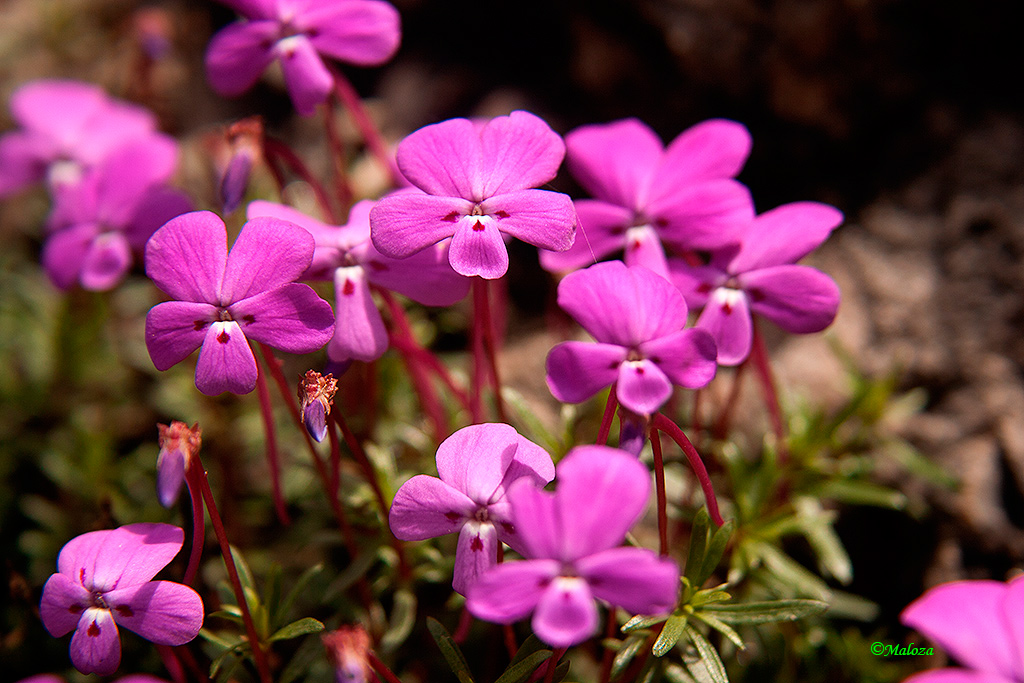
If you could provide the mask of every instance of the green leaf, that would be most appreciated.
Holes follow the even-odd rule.
[[[256,588],[253,576],[248,565],[245,561],[239,550],[233,546],[229,546],[231,555],[233,560],[242,586],[256,593]]]
[[[704,611],[696,611],[694,616],[721,633],[729,639],[737,648],[742,650],[746,648],[744,641],[734,629],[719,619],[715,616]]]
[[[396,591],[394,595],[392,612],[388,628],[381,638],[378,649],[381,653],[388,653],[398,648],[407,639],[413,628],[417,614],[417,602],[415,594],[405,588]]]
[[[231,649],[245,642],[242,640],[230,641],[223,637],[205,628],[201,628],[198,635],[208,641],[224,649]]]
[[[802,496],[793,501],[801,523],[802,533],[815,551],[821,569],[845,585],[852,581],[852,563],[847,553],[833,527],[835,512],[825,511],[817,499]]]
[[[317,564],[305,570],[295,582],[291,589],[281,602],[275,611],[268,598],[268,605],[271,605],[273,623],[276,624],[287,618],[295,603],[300,594],[304,591],[309,583],[323,568],[323,564]]]
[[[829,600],[832,592],[824,581],[774,546],[766,543],[759,543],[756,548],[756,552],[762,559],[767,570],[774,578],[792,589],[818,600]]]
[[[691,530],[691,534],[686,563],[685,576],[691,583],[695,589],[699,589],[701,584],[700,577],[707,547],[709,529],[710,525],[710,518],[706,508],[702,506],[695,515]]]
[[[310,617],[306,617],[291,623],[281,628],[268,638],[268,642],[292,639],[306,634],[319,632],[325,629],[324,624],[318,620]]]
[[[827,603],[815,600],[799,599],[787,599],[789,600],[768,601],[726,605],[722,604],[713,604],[705,606],[701,611],[705,615],[710,615],[724,622],[731,624],[758,624],[785,621],[792,621],[824,612],[828,607]]]
[[[224,605],[222,609],[209,614],[206,618],[221,618],[232,621],[236,623],[244,623],[241,613],[241,610],[235,605]]]
[[[652,647],[652,653],[656,657],[661,657],[670,651],[676,644],[683,634],[687,623],[687,616],[683,615],[672,615],[668,617],[662,630]]]
[[[612,681],[622,674],[639,652],[646,641],[646,637],[635,635],[627,638],[622,647],[616,655],[613,661],[611,672]]]
[[[730,519],[724,525],[713,532],[710,542],[700,568],[700,584],[693,584],[699,588],[714,572],[718,566],[736,526],[736,520]]]
[[[427,622],[428,629],[437,644],[449,666],[461,683],[474,683],[469,670],[468,663],[458,646],[443,625],[435,619],[428,617]]]
[[[685,626],[686,633],[695,646],[700,657],[709,675],[714,683],[728,683],[728,678],[723,664],[716,650],[711,644],[693,625],[688,623]]]
[[[567,658],[556,666],[552,679],[552,683],[559,683],[567,677],[570,669],[570,662]]]
[[[871,482],[854,480],[834,479],[823,483],[814,490],[815,497],[855,505],[862,505],[879,507],[896,510],[905,509],[907,502],[906,496],[895,490]]]
[[[696,608],[708,604],[728,601],[732,598],[732,594],[718,588],[708,589],[700,591],[693,595],[689,603],[692,607]],[[723,586],[728,584],[722,584]]]
[[[545,644],[537,638],[534,634],[530,634],[512,658],[510,665],[518,663],[534,653],[546,648]]]
[[[210,666],[209,675],[212,678],[216,677],[223,666],[229,659],[242,657],[236,649],[230,649],[225,651],[212,661]]]
[[[620,630],[624,633],[629,633],[636,630],[644,629],[667,620],[670,615],[654,616],[635,615],[626,624],[622,626]]]
[[[680,665],[673,663],[669,663],[665,668],[665,678],[671,683],[697,683],[696,679]]]
[[[529,678],[537,669],[540,665],[551,657],[553,652],[549,650],[540,650],[529,655],[517,662],[511,663],[504,673],[494,683],[521,683]]]

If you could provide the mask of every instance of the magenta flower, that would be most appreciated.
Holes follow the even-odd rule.
[[[85,289],[97,291],[109,290],[119,283],[131,267],[134,254],[140,254],[150,236],[168,220],[192,209],[191,201],[182,192],[163,186],[173,174],[177,159],[177,148],[172,139],[160,137],[148,137],[130,142],[113,151],[85,174],[79,183],[65,186],[57,190],[55,207],[48,220],[49,236],[43,250],[42,259],[46,271],[54,285],[66,290],[78,282]]]
[[[532,630],[541,639],[556,647],[566,647],[582,642],[597,632],[598,620],[595,598],[635,614],[651,615],[668,612],[675,607],[680,572],[676,563],[645,548],[619,547],[628,532],[643,514],[650,492],[650,475],[645,465],[623,451],[603,446],[584,446],[573,449],[557,466],[557,491],[549,494],[530,482],[513,485],[508,494],[513,519],[527,560],[497,565],[482,575],[469,591],[467,607],[476,617],[497,623],[512,623],[533,613]]]
[[[605,124],[582,126],[566,135],[569,171],[596,199],[576,201],[582,233],[571,249],[562,253],[541,252],[541,265],[552,272],[577,269],[622,249],[626,265],[642,265],[667,278],[665,244],[684,249],[709,249],[728,242],[734,225],[754,216],[752,202],[747,187],[732,179],[742,167],[750,151],[751,138],[743,125],[729,120],[707,120],[684,131],[665,149],[656,134],[648,126],[633,118]]]
[[[1024,651],[1020,648],[1024,640],[1024,577],[1018,577],[1007,583],[988,580],[960,581],[939,585],[927,591],[904,610],[900,618],[904,624],[919,631],[938,644],[967,668],[946,668],[919,673],[906,680],[915,683],[1021,683],[1024,679]]]
[[[109,98],[98,86],[74,81],[40,80],[25,84],[16,90],[10,101],[12,116],[22,128],[0,137],[0,198],[10,195],[34,183],[47,179],[52,187],[77,183],[85,171],[99,163],[112,151],[128,142],[139,138],[169,142],[169,138],[154,132],[156,125],[155,117],[143,108]]]
[[[146,319],[146,344],[155,366],[163,371],[183,360],[196,349],[202,346],[196,368],[195,386],[207,396],[227,391],[240,394],[252,391],[256,384],[257,368],[247,337],[291,353],[308,353],[323,347],[330,339],[334,321],[330,306],[306,285],[294,282],[310,264],[314,249],[313,236],[298,226],[274,218],[258,218],[247,221],[228,255],[226,230],[223,221],[213,213],[202,211],[178,216],[155,233],[146,246],[146,270],[152,281],[175,300],[152,307]]]
[[[369,215],[374,202],[366,200],[352,206],[348,223],[342,226],[330,226],[286,206],[263,201],[249,203],[247,217],[269,216],[292,222],[306,229],[314,238],[316,246],[311,265],[302,279],[333,280],[335,287],[335,330],[327,349],[329,359],[339,364],[352,360],[369,361],[380,357],[388,347],[387,331],[371,294],[370,284],[395,291],[425,305],[440,306],[450,305],[465,297],[470,283],[452,270],[447,258],[447,245],[438,245],[402,260],[389,258],[379,253],[370,241]]]
[[[184,535],[182,529],[166,524],[141,523],[80,535],[65,545],[58,558],[58,573],[52,575],[44,586],[40,609],[43,624],[51,635],[58,638],[74,630],[70,648],[72,662],[80,672],[108,675],[116,670],[120,662],[118,624],[157,644],[181,645],[194,639],[203,623],[204,611],[201,597],[190,587],[170,581],[152,581],[153,577],[172,560],[182,547]]]
[[[827,275],[811,267],[794,264],[823,242],[844,218],[835,207],[813,202],[798,202],[781,206],[760,215],[745,225],[737,246],[714,252],[707,266],[693,267],[678,259],[671,263],[671,276],[691,307],[704,307],[695,326],[710,331],[718,345],[718,362],[723,365],[737,365],[749,356],[752,342],[752,311],[765,317],[787,331],[800,334],[818,332],[830,325],[838,309],[840,294],[835,282]]]
[[[399,15],[394,6],[380,0],[219,0],[244,16],[245,20],[225,27],[212,38],[206,53],[207,74],[213,89],[222,95],[235,96],[249,89],[272,62],[280,60],[287,88],[297,111],[306,116],[313,114],[317,105],[326,100],[333,86],[333,76],[323,60],[324,56],[360,66],[376,66],[389,60],[397,50],[400,38]]]
[[[502,235],[509,235],[545,249],[561,251],[572,246],[577,218],[570,198],[564,194],[534,188],[555,177],[566,150],[560,137],[538,117],[522,110],[481,123],[463,119],[453,119],[422,128],[403,139],[397,150],[397,164],[407,179],[427,194],[395,194],[381,199],[370,213],[373,244],[381,253],[394,258],[405,258],[448,237],[453,237],[448,256],[452,267],[461,275],[497,279],[508,269],[508,255]]]
[[[436,462],[440,479],[422,474],[414,476],[399,489],[393,501],[389,517],[390,527],[396,537],[403,540],[423,540],[459,531],[454,570],[453,588],[464,596],[483,571],[496,564],[498,542],[502,540],[520,553],[524,547],[519,529],[511,521],[506,493],[514,481],[523,480],[534,486],[543,486],[554,477],[554,467],[550,455],[540,447],[521,436],[511,426],[504,424],[481,424],[463,428],[446,439],[437,449]]]
[[[583,401],[615,382],[617,399],[625,408],[640,415],[652,415],[671,396],[673,383],[688,388],[702,387],[710,382],[716,371],[716,349],[711,335],[702,330],[686,329],[687,307],[682,295],[671,283],[644,267],[628,267],[619,260],[597,264],[566,276],[558,286],[558,304],[595,338],[597,343],[571,341],[556,345],[547,357],[547,383],[554,396],[561,401],[575,403]]]

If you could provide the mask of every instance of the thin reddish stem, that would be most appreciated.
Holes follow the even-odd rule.
[[[600,683],[609,683],[615,652],[609,648],[605,648],[602,657],[601,666]],[[618,627],[616,615],[617,608],[610,606],[608,609],[605,633],[605,639],[610,640],[617,636]]]
[[[187,476],[194,478],[193,485],[200,490],[212,523],[228,573],[228,577],[240,609],[247,636],[255,661],[261,683],[272,683],[272,677],[267,658],[260,641],[230,549],[224,526],[219,514],[207,477],[205,469],[196,455],[195,466],[187,469]]]
[[[367,651],[367,657],[374,671],[386,681],[386,683],[402,683],[400,679],[385,665],[376,656],[373,652]]]
[[[456,643],[462,645],[468,636],[470,628],[473,622],[473,617],[466,606],[464,606],[460,616],[460,621],[455,631],[452,636]]]
[[[257,390],[262,420],[264,425],[266,440],[266,454],[271,482],[272,492],[275,508],[279,521],[288,526],[291,522],[281,488],[280,473],[280,460],[277,445],[276,433],[270,396],[264,373],[259,363],[257,366]]]
[[[381,133],[365,108],[358,94],[348,80],[340,71],[332,68],[335,85],[335,91],[339,100],[349,112],[360,131],[366,145],[388,173],[393,186],[399,186],[404,184],[404,179],[399,170],[393,156],[389,151]]]
[[[556,648],[551,656],[548,660],[547,670],[544,679],[544,683],[553,683],[555,670],[557,667],[560,660],[567,650],[567,648]]]
[[[177,657],[175,651],[171,646],[162,644],[155,644],[158,652],[166,669],[175,683],[185,683],[185,674],[181,663]]]
[[[742,377],[749,361],[745,361],[735,368],[733,375],[729,393],[725,403],[720,410],[718,417],[713,426],[712,431],[714,438],[721,440],[727,437],[731,424],[733,412],[738,402],[741,386]]]
[[[657,509],[659,537],[659,551],[661,556],[668,556],[668,525],[664,465],[660,435],[657,429],[652,429],[649,436],[652,446],[654,461],[654,467],[656,487]]]
[[[190,498],[192,513],[192,545],[188,564],[183,579],[184,584],[191,586],[197,573],[205,541],[205,520],[201,492],[193,489],[190,479],[186,476],[186,483]]]
[[[596,443],[598,445],[607,445],[612,422],[617,405],[617,397],[616,392],[617,386],[617,382],[613,382],[610,389],[608,398],[602,418]]]
[[[676,424],[662,414],[658,413],[653,416],[652,424],[654,428],[667,434],[682,450],[686,456],[690,466],[700,483],[711,518],[719,527],[725,523],[720,514],[712,483],[699,454],[685,434]]]
[[[761,335],[756,318],[753,322],[753,338],[751,355],[762,389],[764,399],[777,441],[780,462],[785,462],[787,455],[785,441],[786,433],[779,396],[762,334]]]
[[[264,152],[267,159],[281,160],[301,179],[307,183],[312,189],[326,220],[332,224],[337,224],[338,220],[335,211],[323,186],[313,175],[294,151],[284,143],[269,137],[264,137]],[[277,179],[283,190],[283,176]]]

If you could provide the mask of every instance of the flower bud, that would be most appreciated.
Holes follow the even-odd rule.
[[[222,138],[213,143],[215,156],[219,173],[218,193],[225,215],[238,208],[244,198],[252,170],[262,159],[263,122],[259,117],[251,117],[234,123],[225,130]]]
[[[337,390],[337,382],[331,373],[324,375],[310,369],[299,384],[298,395],[302,410],[302,418],[304,426],[312,438],[319,442],[323,440],[327,431],[327,418],[330,413],[334,395]]]
[[[197,456],[201,443],[201,430],[196,422],[191,428],[181,421],[173,421],[170,425],[158,424],[160,450],[157,463],[157,488],[159,500],[164,507],[169,508],[176,503],[185,476],[185,472],[191,465],[193,457]]]
[[[361,625],[345,626],[321,636],[329,658],[335,669],[335,683],[363,683],[374,680],[368,656],[370,641],[369,636]]]

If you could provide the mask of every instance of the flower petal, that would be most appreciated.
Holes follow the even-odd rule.
[[[530,480],[525,479],[510,486],[505,499],[509,505],[513,524],[520,546],[515,549],[526,557],[533,559],[561,559],[562,555],[561,549],[563,532],[562,527],[561,512],[554,494],[543,490]]]
[[[595,263],[601,258],[623,248],[625,231],[633,219],[633,211],[599,200],[584,200],[574,201],[578,221],[575,240],[568,250],[561,252],[542,250],[540,254],[540,262],[543,268],[551,272],[571,271]]]
[[[277,4],[276,0],[219,0],[220,3],[233,9],[239,14],[250,19],[270,19],[275,17]]]
[[[123,232],[133,250],[142,253],[148,240],[156,231],[171,219],[193,210],[193,205],[188,196],[179,190],[163,187],[154,187],[145,192],[136,204],[134,212],[129,219]]]
[[[379,200],[370,213],[371,235],[374,246],[384,255],[393,258],[404,258],[444,239],[453,235],[460,218],[472,212],[473,205],[463,199],[415,193],[392,194]]]
[[[272,20],[257,20],[236,23],[226,26],[213,36],[208,46],[205,57],[207,77],[213,89],[221,95],[236,96],[251,88],[256,81],[274,59],[273,47],[278,37],[279,24]]]
[[[38,135],[21,131],[12,131],[0,137],[0,198],[11,196],[29,185],[39,181],[45,177],[50,145]]]
[[[813,202],[796,202],[783,205],[757,216],[742,235],[742,247],[729,265],[729,272],[736,274],[772,266],[795,263],[824,242],[834,229],[843,222],[843,214],[830,205]]]
[[[680,188],[704,180],[730,178],[737,175],[748,157],[752,144],[752,139],[747,128],[738,122],[721,119],[712,119],[697,124],[683,132],[670,143],[652,181],[648,204],[657,203],[677,192]]]
[[[494,219],[488,216],[465,216],[458,222],[449,250],[449,261],[455,271],[464,276],[479,276],[486,279],[496,279],[502,277],[508,270],[508,253]]]
[[[1008,635],[1013,642],[1018,643],[1024,642],[1024,580],[1019,576],[1007,583],[1007,592],[1002,602],[1002,613],[1008,627]],[[1016,651],[1018,656],[1016,674],[1017,680],[1024,679],[1024,654],[1018,647]]]
[[[715,376],[717,369],[717,348],[713,337],[706,330],[694,329],[685,329],[640,345],[640,352],[653,363],[675,384],[690,389],[694,389],[706,386]]]
[[[560,576],[555,578],[544,591],[537,605],[531,625],[538,638],[556,647],[568,647],[586,640],[597,632],[598,620],[597,608],[586,580],[579,577]]]
[[[404,259],[392,259],[381,254],[369,244],[368,257],[365,263],[369,280],[374,284],[399,293],[419,303],[430,306],[449,306],[464,298],[469,290],[471,280],[455,272],[451,267],[448,254],[449,244],[443,241],[424,249]]]
[[[557,467],[558,487],[555,494],[562,524],[562,560],[568,562],[620,545],[626,534],[641,517],[646,506],[651,487],[650,474],[646,466],[636,458],[621,450],[603,446],[582,446],[572,449]],[[517,527],[521,527],[517,509]]]
[[[716,249],[737,240],[741,232],[754,218],[754,206],[749,190],[737,181],[727,179],[708,181],[678,189],[671,195],[660,201],[649,206],[647,210],[654,221],[663,240],[683,249]]]
[[[487,621],[508,624],[524,618],[535,609],[549,583],[558,575],[560,564],[554,560],[544,559],[510,562],[495,566],[478,579],[470,589],[466,604],[468,610],[476,617]]]
[[[151,237],[146,246],[145,261],[147,274],[158,287],[174,299],[215,304],[219,303],[219,295],[227,258],[227,238],[225,225],[217,215],[207,211],[198,211],[181,215],[169,221]]]
[[[247,394],[255,388],[258,373],[255,359],[244,334],[235,321],[213,322],[207,330],[197,362],[195,380],[196,387],[204,394],[214,396],[226,391],[237,394]]]
[[[423,540],[458,531],[477,509],[477,504],[460,491],[437,478],[425,475],[416,475],[403,484],[395,494],[389,514],[389,525],[395,537],[405,541]]]
[[[480,167],[481,176],[480,199],[537,187],[554,178],[565,155],[565,145],[560,137],[540,117],[525,111],[513,111],[507,116],[498,116],[487,122],[480,131],[480,148],[482,156]]]
[[[271,217],[258,217],[248,221],[243,227],[228,255],[221,292],[223,304],[231,304],[292,282],[300,277],[310,264],[315,246],[314,239],[307,231],[296,225]]]
[[[712,291],[711,295],[696,323],[696,327],[708,331],[713,337],[717,347],[718,355],[717,360],[719,364],[729,366],[737,365],[747,358],[752,346],[752,323],[747,296],[742,291],[725,287],[719,287]]]
[[[438,448],[436,456],[437,469],[441,480],[461,492],[480,505],[487,505],[502,482],[519,446],[520,436],[511,425],[497,423],[469,425],[457,431],[442,442]]]
[[[548,355],[546,363],[547,372],[546,381],[552,393],[560,402],[579,403],[589,398],[616,380],[619,366],[625,360],[628,350],[620,345],[571,341],[559,344],[552,348]]]
[[[115,672],[120,664],[121,652],[118,630],[109,610],[92,607],[84,610],[70,645],[70,652],[72,663],[78,671],[84,674],[94,673],[103,676],[109,675]]]
[[[172,508],[177,500],[184,481],[185,460],[181,450],[177,448],[171,450],[161,449],[157,463],[157,487],[158,497],[162,505],[166,508]]]
[[[1004,602],[1008,594],[1007,584],[995,581],[978,580],[947,583],[931,588],[902,611],[900,619],[903,624],[920,632],[939,645],[962,664],[983,673],[994,674],[1013,680],[1020,674],[1020,664],[1017,646],[1003,618]]]
[[[51,575],[44,586],[40,606],[40,616],[47,631],[54,637],[62,637],[76,628],[83,612],[92,602],[92,594],[77,580],[64,573],[56,573]]]
[[[316,50],[342,61],[362,66],[375,66],[388,61],[397,50],[400,40],[400,19],[397,10],[389,3],[377,0],[363,0],[359,2],[310,3],[301,16],[302,26],[314,29],[310,39]]]
[[[483,523],[472,520],[465,523],[460,532],[454,564],[453,589],[461,595],[468,595],[471,586],[488,570],[497,564],[497,532],[494,525],[488,521]]]
[[[682,295],[671,283],[646,268],[629,268],[619,260],[592,265],[586,269],[569,274],[560,283],[558,289],[558,304],[574,318],[598,341],[631,347],[681,329],[686,324],[687,308]]]
[[[109,154],[94,171],[98,174],[97,191],[97,207],[100,221],[106,226],[122,228],[128,225],[138,205],[151,187],[167,182],[173,174],[178,159],[178,149],[173,137],[152,134],[125,143]]]
[[[653,615],[667,612],[675,609],[679,583],[680,568],[673,560],[659,557],[650,549],[631,547],[616,547],[578,560],[575,565],[580,575],[588,581],[594,596],[633,614]]]
[[[188,586],[170,581],[151,581],[140,585],[129,586],[108,592],[104,597],[116,622],[152,642],[163,645],[181,645],[194,639],[203,623],[204,615],[203,603],[197,592]]]
[[[303,35],[292,35],[277,42],[274,48],[274,52],[280,60],[288,92],[298,113],[304,116],[314,115],[317,105],[327,100],[334,85],[333,77],[307,36]]]
[[[270,345],[287,352],[300,354],[313,352],[329,342],[334,329],[335,319],[330,305],[322,299],[307,285],[299,283],[289,283],[244,299],[230,306],[228,310],[246,337]]]
[[[12,118],[24,128],[41,133],[64,144],[73,144],[91,119],[107,107],[107,97],[101,88],[93,84],[70,80],[42,79],[24,84],[11,95],[10,106]]]
[[[625,235],[625,246],[623,259],[627,266],[642,266],[668,280],[669,276],[665,251],[657,232],[648,225],[628,228]]]
[[[334,275],[335,289],[335,322],[333,335],[328,346],[328,354],[331,360],[340,362],[351,359],[370,361],[378,358],[388,349],[388,336],[383,321],[374,301],[363,268],[358,266],[336,268]]]
[[[511,461],[508,465],[501,482],[490,498],[489,503],[493,504],[497,502],[499,498],[503,499],[508,490],[514,482],[521,478],[526,477],[538,487],[542,487],[554,479],[555,473],[555,467],[550,454],[545,449],[520,435],[516,434],[517,447]],[[504,519],[512,519],[509,515]]]
[[[77,580],[88,590],[103,592],[149,581],[178,554],[183,544],[184,536],[182,529],[168,524],[154,523],[138,523],[120,527],[116,529],[91,532],[79,536],[66,543],[58,557],[58,569],[60,573]]]
[[[958,668],[941,668],[917,673],[905,679],[904,683],[1015,683],[1014,679],[1006,678],[1000,675]]]
[[[147,315],[145,336],[147,348],[155,367],[161,371],[166,370],[184,359],[201,346],[206,336],[206,327],[217,318],[217,308],[209,304],[203,303],[173,301],[160,303],[151,309]]]
[[[116,286],[126,274],[132,263],[131,249],[123,234],[119,232],[107,232],[99,235],[91,242],[83,260],[80,280],[83,288],[92,291],[106,291]]]
[[[527,189],[490,197],[480,205],[485,214],[496,217],[497,229],[518,239],[538,247],[558,251],[565,251],[571,247],[575,238],[577,219],[572,200],[568,195],[545,190]]]
[[[635,211],[640,210],[654,172],[662,158],[663,148],[661,141],[650,128],[638,120],[632,118],[605,124],[582,126],[567,134],[565,140],[568,152],[568,164],[570,171],[577,181],[595,197]]]
[[[78,280],[87,254],[99,231],[99,227],[92,223],[86,223],[58,230],[48,238],[43,248],[42,261],[44,268],[52,283],[61,290],[70,289]]]
[[[396,159],[399,169],[410,182],[428,194],[451,198],[459,197],[472,202],[478,202],[484,199],[483,190],[481,142],[477,127],[472,121],[464,118],[456,118],[423,127],[407,136],[398,145]],[[378,249],[386,254],[390,253],[377,244]]]
[[[747,272],[738,278],[741,285],[746,291],[752,311],[767,318],[789,332],[802,334],[821,331],[830,325],[834,319],[840,302],[840,293],[837,285],[829,276],[811,267],[799,265],[783,265]]]
[[[730,276],[724,271],[711,265],[703,266],[691,266],[681,259],[668,259],[669,277],[670,281],[680,290],[690,310],[696,310],[705,306],[709,300],[709,296],[715,288],[725,285]]]
[[[666,375],[653,363],[647,359],[625,361],[619,366],[616,393],[617,400],[626,408],[640,415],[653,415],[672,395],[672,384]]]

